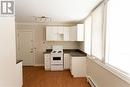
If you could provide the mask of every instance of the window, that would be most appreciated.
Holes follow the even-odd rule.
[[[84,47],[86,53],[89,55],[91,55],[91,16],[89,16],[85,21],[85,47],[84,45],[85,49]]]
[[[103,42],[104,44],[103,35],[104,35],[103,32],[103,4],[102,4],[97,8],[96,8],[94,12],[85,20],[85,44],[84,48],[86,53],[89,55],[91,55],[101,60],[102,60],[103,56],[103,45],[104,47]]]
[[[97,7],[85,21],[85,44],[84,48],[86,53],[92,56],[95,62],[111,72],[116,75],[123,79],[129,83],[130,83],[130,39],[129,41],[130,35],[130,13],[128,9],[129,7],[130,9],[129,1],[120,0],[111,0],[107,2],[109,3],[104,2]],[[97,61],[97,59],[100,60],[102,61]],[[107,7],[106,5],[107,3]],[[107,8],[107,12],[106,10]],[[106,26],[105,24],[106,22]]]
[[[92,56],[93,56],[101,60],[102,60],[103,56],[103,4],[102,4],[97,8],[96,9],[92,14]]]
[[[129,77],[130,75],[130,38],[129,40],[130,36],[130,13],[128,8],[130,8],[129,1],[130,0],[111,0],[108,2],[107,13],[107,24],[106,41],[106,59],[107,57],[106,63],[107,63],[112,66],[118,69],[124,71]]]

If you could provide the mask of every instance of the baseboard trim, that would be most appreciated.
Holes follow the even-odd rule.
[[[44,64],[36,64],[33,66],[44,66]]]
[[[92,87],[98,87],[90,76],[86,76],[87,81],[90,85]]]

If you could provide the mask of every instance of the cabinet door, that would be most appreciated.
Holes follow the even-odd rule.
[[[64,30],[64,41],[69,41],[69,27],[65,27],[63,28]]]
[[[46,54],[45,53],[44,58],[45,70],[50,70],[51,66],[51,58],[50,54]]]
[[[23,73],[22,66],[22,62],[21,62],[17,64],[16,65],[17,74],[16,72],[17,79],[16,77],[17,81],[17,87],[22,87],[23,83]]]
[[[57,41],[63,41],[64,39],[64,31],[62,26],[57,26]]]
[[[84,41],[84,24],[77,24],[77,41]]]
[[[63,34],[64,33],[63,28],[65,28],[61,26],[57,26],[57,33],[59,34]]]
[[[71,68],[71,74],[75,77],[85,77],[86,75],[86,57],[72,57],[71,64],[72,62],[71,66],[72,70]]]
[[[57,39],[57,27],[51,26],[47,26],[46,29],[46,40],[49,41],[56,41]]]
[[[69,40],[72,41],[76,41],[77,39],[77,30],[76,26],[72,26],[71,28],[70,26],[69,33]]]
[[[64,54],[64,69],[70,69],[70,55],[68,54]]]

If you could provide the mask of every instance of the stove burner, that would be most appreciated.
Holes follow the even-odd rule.
[[[58,53],[61,53],[63,51],[58,51]]]
[[[62,51],[52,51],[52,53],[62,53]]]
[[[53,51],[53,53],[56,53],[56,51]]]

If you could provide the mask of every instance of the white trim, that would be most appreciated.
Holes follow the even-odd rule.
[[[77,24],[78,23],[48,23],[50,24],[46,23],[20,23],[16,22],[16,25],[38,25],[49,26],[47,25],[51,26],[50,25],[54,26],[52,25],[57,26],[55,25],[59,26],[63,25],[64,26],[73,26]]]
[[[119,70],[113,67],[108,64],[105,64],[98,60],[91,58],[93,57],[87,57],[91,60],[105,69],[109,71],[113,74],[120,78],[121,79],[125,81],[129,84],[130,84],[130,77],[126,75],[126,74]]]
[[[18,33],[20,33],[20,32],[32,32],[33,43],[32,44],[34,49],[36,47],[34,46],[35,44],[34,44],[34,41],[35,41],[35,31],[34,30],[26,30],[26,29],[23,29],[23,30],[22,29],[21,30],[16,30],[16,34],[17,36],[16,36],[16,39],[17,41],[16,42],[17,44],[16,44],[16,48],[18,53],[18,47],[17,46],[18,46]],[[32,66],[34,66],[35,65],[35,60],[36,58],[35,58],[35,53],[34,52],[36,51],[33,49],[33,51],[34,51],[33,53],[33,65]],[[24,66],[28,66],[28,65],[24,65]],[[18,55],[17,55],[18,56]],[[29,65],[30,66],[30,65]]]
[[[93,87],[98,87],[97,84],[95,84],[94,80],[90,77],[92,76],[86,76],[87,82],[89,82],[89,84]],[[91,82],[89,80],[90,78]],[[92,84],[93,84],[93,85],[92,86]]]
[[[44,64],[36,64],[33,66],[44,66]]]

